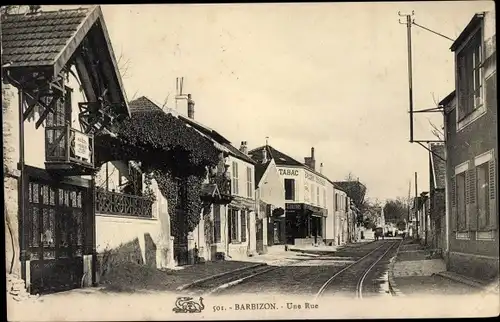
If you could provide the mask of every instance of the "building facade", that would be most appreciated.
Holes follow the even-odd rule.
[[[447,191],[448,239],[447,260],[448,270],[461,274],[487,280],[498,276],[499,262],[498,195],[498,160],[497,113],[495,12],[483,12],[475,15],[451,47],[455,57],[456,88],[453,99],[445,107],[445,115]]]
[[[441,252],[446,248],[446,217],[445,188],[446,172],[445,149],[444,144],[433,143],[429,145],[429,188],[429,230],[428,245]]]
[[[257,253],[267,253],[267,246],[272,246],[276,244],[281,244],[281,240],[285,238],[284,229],[282,229],[285,217],[285,192],[282,180],[280,176],[274,160],[267,157],[267,152],[264,148],[262,157],[255,167],[256,196],[257,208]]]
[[[322,164],[318,173],[315,168],[314,148],[311,149],[311,156],[305,158],[305,164],[292,158],[270,146],[266,145],[249,151],[253,158],[259,161],[265,149],[266,155],[274,160],[285,189],[285,218],[280,220],[281,224],[277,224],[279,230],[278,235],[286,237],[276,241],[282,244],[302,245],[336,243],[336,232],[334,214],[334,187],[332,182],[321,173]]]
[[[335,222],[333,226],[336,228],[333,235],[337,236],[337,240],[335,241],[328,240],[327,242],[331,242],[335,245],[342,245],[348,242],[349,236],[349,208],[350,200],[346,192],[345,192],[339,188],[334,188],[334,204]]]
[[[96,282],[95,210],[93,200],[95,185],[91,175],[101,161],[95,156],[100,147],[95,139],[98,134],[113,133],[114,125],[118,120],[129,117],[128,105],[100,7],[95,6],[87,9],[65,10],[32,14],[2,15],[2,105],[3,119],[5,222],[6,226],[6,254],[7,272],[22,278],[30,293],[45,293],[92,285]],[[41,31],[49,27],[64,30],[58,37]],[[22,46],[18,40],[20,30],[30,37]],[[48,52],[42,43],[53,43],[58,45]],[[101,83],[106,83],[107,89],[101,87]]]
[[[207,220],[211,222],[212,230],[212,236],[209,247],[200,251],[208,258],[215,259],[227,257],[232,258],[244,258],[257,252],[257,233],[256,229],[257,205],[255,194],[255,161],[249,156],[246,142],[242,142],[240,149],[236,148],[224,137],[216,131],[194,120],[194,106],[190,105],[188,116],[179,115],[180,119],[206,137],[212,141],[215,146],[221,153],[229,185],[230,198],[227,203],[213,203],[208,217],[198,225],[193,234],[198,237],[197,246],[206,244],[205,224]]]

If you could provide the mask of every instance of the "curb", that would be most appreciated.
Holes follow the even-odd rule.
[[[361,246],[370,244],[376,241],[372,240],[368,242],[362,242],[347,244],[337,246],[336,245],[334,250],[322,249],[307,249],[293,248],[289,248],[289,251],[297,252],[301,252],[305,253],[312,254],[319,252],[329,252],[333,253],[343,249],[347,247],[354,248],[360,247]]]
[[[268,264],[264,263],[259,263],[252,265],[243,267],[233,270],[213,275],[200,279],[193,281],[193,282],[182,285],[176,288],[177,291],[182,291],[188,288],[205,282],[214,279],[227,275],[245,270],[250,269],[256,268],[261,266],[265,266]]]
[[[396,253],[390,260],[388,278],[389,289],[392,295],[395,296],[406,296],[399,289],[394,279],[394,268],[397,257],[399,253],[400,248],[403,243],[402,241],[398,246]]]
[[[435,273],[434,275],[435,275],[457,282],[470,286],[481,289],[485,289],[488,285],[486,283],[474,280],[467,277],[465,277],[453,274],[446,271],[442,271],[444,272]]]

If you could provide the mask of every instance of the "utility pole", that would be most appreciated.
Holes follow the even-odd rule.
[[[408,49],[407,47],[408,55],[408,75],[409,97],[409,106],[410,128],[410,143],[413,143],[413,98],[412,65],[412,57],[411,28],[413,23],[412,19],[414,15],[414,11],[410,14],[402,14],[398,11],[398,15],[402,17],[406,17],[406,22],[399,21],[400,24],[406,24],[407,28],[407,41]]]
[[[418,187],[417,182],[418,176],[416,171],[415,173],[415,199],[414,206],[415,210],[416,226],[416,233],[417,241],[419,238],[419,228],[418,207]]]

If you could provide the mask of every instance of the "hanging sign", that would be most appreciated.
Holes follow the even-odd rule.
[[[89,137],[86,135],[82,133],[74,131],[75,137],[75,156],[79,157],[83,159],[90,160],[91,156],[89,144]]]

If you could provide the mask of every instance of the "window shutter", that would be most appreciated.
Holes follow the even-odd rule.
[[[489,226],[491,230],[497,230],[498,214],[496,207],[496,170],[495,159],[489,160],[489,189],[490,199],[489,204],[490,209],[489,214]]]
[[[465,174],[465,206],[464,213],[465,211],[464,217],[460,218],[459,225],[459,231],[463,232],[468,231],[469,227],[469,206],[470,202],[469,183],[469,171],[465,171],[464,176]]]
[[[450,225],[453,232],[457,232],[457,226],[458,222],[457,217],[456,194],[456,180],[454,176],[452,176],[450,180],[450,190],[451,208],[450,219],[451,225]]]
[[[473,231],[477,231],[477,220],[478,222],[477,216],[476,191],[477,182],[476,177],[476,169],[474,168],[469,170],[468,171],[468,177],[469,181],[468,183],[469,201],[467,213],[468,213],[468,226],[469,230]]]

